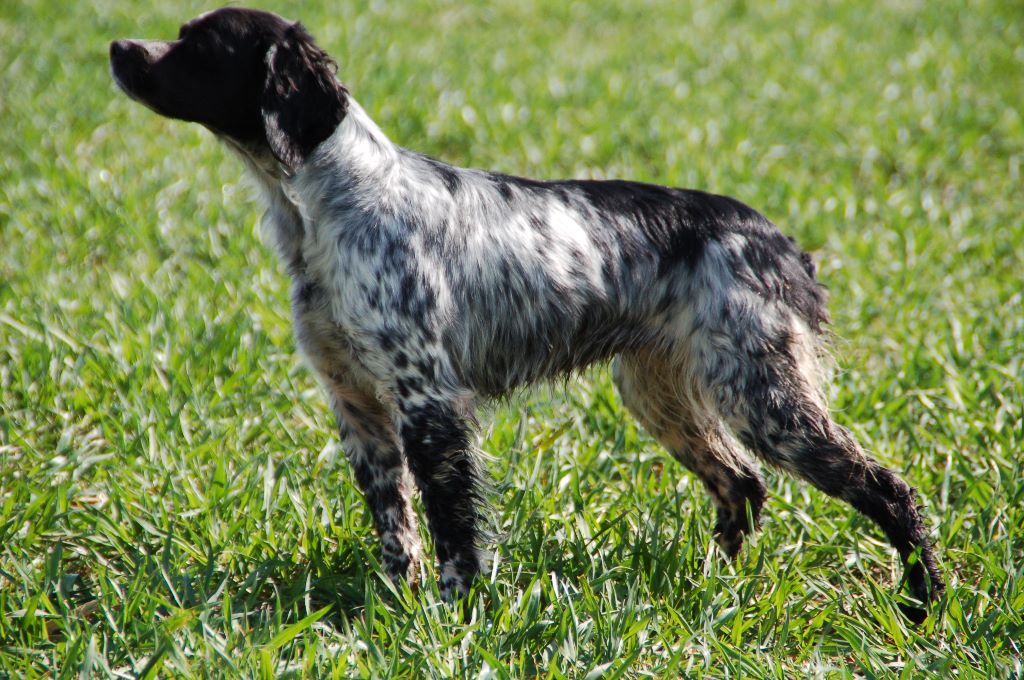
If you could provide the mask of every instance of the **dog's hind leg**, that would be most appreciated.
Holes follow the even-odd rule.
[[[615,381],[624,403],[645,429],[665,446],[669,453],[700,479],[707,489],[717,509],[716,538],[723,551],[730,557],[734,557],[741,547],[744,535],[756,529],[760,512],[766,497],[766,490],[756,466],[722,427],[716,415],[701,404],[686,375],[661,352],[644,350],[621,356],[614,365]]]
[[[383,567],[393,582],[406,578],[413,587],[417,586],[420,568],[421,543],[414,511],[411,504],[413,483],[403,457],[399,438],[390,415],[377,399],[349,386],[334,383],[328,385],[332,407],[337,419],[342,447],[353,469],[354,475],[371,512],[374,524],[381,541]]]
[[[725,322],[703,333],[704,342],[695,342],[706,391],[716,400],[719,412],[742,443],[766,461],[803,478],[827,494],[843,500],[878,524],[903,560],[911,594],[925,602],[937,598],[944,588],[927,533],[915,501],[915,492],[904,480],[864,453],[847,430],[831,420],[819,387],[816,366],[817,339],[803,324],[782,311],[756,317],[733,308],[718,316]],[[910,618],[923,617],[923,612],[905,610]],[[728,320],[745,319],[742,327]]]

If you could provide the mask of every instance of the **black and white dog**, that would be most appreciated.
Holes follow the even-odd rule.
[[[827,299],[808,256],[756,211],[732,199],[700,192],[622,181],[541,181],[454,167],[394,145],[335,78],[335,65],[300,25],[262,11],[226,7],[187,22],[174,41],[117,40],[109,46],[113,76],[124,93],[164,116],[203,124],[245,161],[269,206],[265,220],[293,282],[292,299],[297,342],[327,389],[343,446],[374,517],[387,570],[393,578],[418,578],[421,544],[410,499],[414,486],[420,490],[440,564],[440,589],[449,598],[466,592],[480,565],[481,473],[473,454],[473,402],[611,358],[622,399],[643,426],[704,483],[718,508],[717,538],[726,555],[735,555],[766,499],[765,486],[747,450],[846,502],[878,523],[905,563],[911,593],[924,602],[937,598],[944,588],[910,485],[864,453],[848,432],[829,417],[818,372]]]

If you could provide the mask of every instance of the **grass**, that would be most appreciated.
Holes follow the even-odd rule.
[[[840,372],[832,398],[838,416],[879,459],[901,471],[921,492],[950,585],[941,616],[913,629],[896,613],[898,561],[870,523],[805,485],[772,473],[763,531],[731,565],[711,547],[712,507],[697,485],[622,413],[605,368],[572,383],[522,395],[487,412],[482,442],[495,483],[496,564],[463,611],[439,605],[436,588],[393,592],[380,573],[371,527],[334,438],[325,399],[293,351],[284,274],[253,229],[260,209],[238,182],[242,168],[197,127],[166,122],[116,93],[107,72],[106,43],[117,36],[168,36],[207,4],[21,1],[0,6],[0,590],[0,676],[495,677],[1020,677],[1024,672],[1024,312],[1024,191],[1024,8],[1009,2],[772,3],[648,1],[618,4],[522,2],[282,3],[267,7],[303,20],[339,62],[342,78],[392,139],[456,163],[544,177],[626,177],[729,193],[762,210],[819,257],[822,278],[831,290]]]

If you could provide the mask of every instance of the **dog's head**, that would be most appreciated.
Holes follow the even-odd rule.
[[[158,113],[171,118],[200,123],[254,157],[269,153],[291,170],[297,169],[315,147],[328,138],[344,117],[347,107],[347,90],[334,78],[335,63],[317,46],[301,24],[289,22],[270,12],[230,7],[207,13],[182,25],[177,41],[119,40],[110,43],[111,72],[118,86],[129,96]]]

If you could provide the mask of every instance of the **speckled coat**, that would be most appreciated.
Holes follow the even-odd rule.
[[[477,400],[611,359],[623,402],[645,428],[704,483],[718,508],[717,538],[727,555],[735,555],[765,501],[765,486],[749,453],[809,481],[875,520],[907,563],[911,593],[923,600],[936,597],[943,587],[910,486],[868,456],[829,415],[821,389],[822,326],[827,320],[825,292],[815,280],[811,259],[764,217],[736,200],[701,192],[621,181],[538,181],[451,166],[393,145],[333,75],[333,64],[301,27],[266,13],[227,7],[188,23],[176,43],[112,46],[113,71],[123,90],[163,114],[204,123],[246,161],[269,207],[265,223],[292,281],[292,302],[297,342],[327,390],[345,449],[381,537],[385,567],[394,578],[418,579],[421,547],[410,495],[419,488],[439,560],[441,592],[447,597],[465,592],[481,567],[481,476],[473,450],[473,408]],[[141,85],[148,79],[181,79],[181,67],[160,72],[160,62],[212,34],[216,39],[199,52],[252,86],[235,95],[251,98],[251,112],[235,123],[224,111],[235,106],[213,98],[209,112],[185,115]],[[131,59],[150,63],[133,72]],[[229,86],[214,82],[213,94]]]

